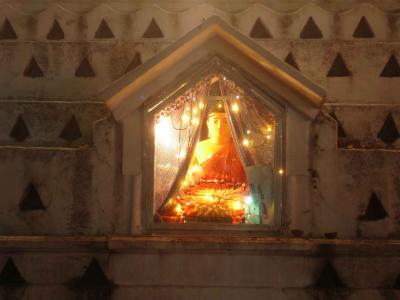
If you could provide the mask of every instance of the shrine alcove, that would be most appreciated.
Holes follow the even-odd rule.
[[[324,95],[324,91],[286,63],[259,46],[218,18],[212,17],[153,58],[129,73],[103,91],[102,96],[117,121],[121,122],[123,134],[123,174],[132,178],[132,233],[171,230],[175,231],[188,230],[214,231],[219,230],[277,232],[288,226],[307,229],[310,223],[300,212],[309,207],[309,149],[310,125],[320,110]]]

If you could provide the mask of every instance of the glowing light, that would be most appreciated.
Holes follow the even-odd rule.
[[[248,139],[244,139],[242,143],[243,143],[244,146],[249,146],[250,142]]]
[[[267,126],[267,132],[271,132],[272,131],[272,127],[271,126]]]
[[[185,114],[182,115],[182,122],[187,123],[190,119],[189,115],[185,113]]]
[[[181,185],[183,186],[181,187],[187,187],[189,185],[187,181],[183,181]]]
[[[239,210],[243,208],[242,203],[239,201],[235,201],[232,206],[234,210]]]
[[[202,102],[200,102],[198,106],[200,108],[198,109],[203,109],[204,107],[204,103]]]
[[[220,102],[218,105],[218,108],[222,108],[222,104]]]
[[[246,133],[249,134],[252,132],[249,130],[247,130]]]
[[[176,213],[181,214],[183,213],[183,210],[180,204],[178,204],[175,209]]]
[[[193,97],[193,101],[196,101],[198,99],[195,97]]]
[[[186,150],[182,150],[175,156],[180,159],[185,158],[187,153]]]
[[[269,140],[271,137],[272,136],[268,135],[265,137]]]
[[[232,111],[237,112],[239,111],[239,105],[236,103],[235,102],[232,106]]]
[[[226,80],[226,77],[223,77],[223,80]]]
[[[156,141],[161,143],[163,146],[169,148],[171,145],[171,135],[170,137],[171,131],[171,123],[169,118],[165,117],[161,117],[159,121],[155,126],[155,135]]]
[[[199,119],[195,118],[196,119],[192,119],[191,122],[192,125],[197,125],[199,123]]]
[[[237,94],[236,99],[239,99],[241,97],[238,95]]]
[[[210,202],[214,201],[214,197],[209,193],[206,193],[204,196],[205,199]]]
[[[185,111],[190,111],[190,106],[186,106]]]
[[[250,196],[246,196],[245,198],[245,202],[248,206],[249,205],[252,203],[252,197]]]
[[[194,112],[192,113],[196,115],[198,113],[198,109],[196,108],[194,108],[192,112]]]
[[[283,169],[279,169],[279,174],[282,175],[284,173]]]

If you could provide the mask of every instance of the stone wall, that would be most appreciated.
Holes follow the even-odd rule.
[[[114,81],[148,60],[212,15],[216,15],[326,89],[327,95],[324,106],[312,124],[310,145],[312,149],[309,175],[305,183],[311,191],[310,208],[299,213],[308,223],[303,226],[308,237],[324,237],[325,233],[336,232],[339,239],[381,239],[363,247],[363,241],[353,242],[354,246],[324,246],[324,241],[264,239],[262,248],[250,240],[228,240],[228,246],[199,239],[195,247],[188,241],[180,243],[156,239],[111,242],[107,239],[74,241],[65,238],[59,248],[57,238],[36,244],[34,237],[21,238],[23,242],[4,237],[0,244],[0,284],[5,290],[9,286],[3,282],[6,262],[11,257],[29,284],[27,288],[8,291],[4,299],[13,293],[22,299],[46,299],[56,294],[62,299],[83,299],[79,283],[94,256],[112,284],[113,299],[193,299],[238,298],[309,299],[315,297],[347,297],[351,299],[396,299],[395,287],[399,289],[397,241],[400,235],[400,162],[399,157],[400,95],[400,16],[398,3],[389,1],[341,1],[239,1],[229,5],[220,0],[202,4],[195,1],[139,1],[135,4],[121,1],[93,1],[88,4],[68,1],[58,3],[22,1],[17,4],[0,1],[0,188],[1,193],[0,236],[130,235],[131,231],[133,179],[121,174],[121,128],[97,95]],[[330,277],[338,294],[320,294],[315,288],[328,260],[338,274],[343,286]],[[108,287],[102,276],[97,274],[97,284]],[[294,229],[292,220],[288,219],[289,229]],[[85,290],[94,299],[102,298]],[[272,251],[274,244],[282,245]]]

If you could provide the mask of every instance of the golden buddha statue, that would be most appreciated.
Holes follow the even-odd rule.
[[[248,194],[248,185],[245,171],[233,140],[229,124],[227,113],[221,109],[213,108],[208,114],[207,118],[208,138],[197,143],[187,172],[174,199],[171,199],[160,213],[164,221],[172,220],[172,222],[212,222],[243,223],[245,211],[245,199]],[[168,217],[172,215],[176,217]]]

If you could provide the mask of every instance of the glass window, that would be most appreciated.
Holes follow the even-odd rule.
[[[282,115],[281,108],[271,100],[265,99],[249,87],[246,88],[221,74],[211,74],[191,88],[187,88],[180,95],[167,98],[149,110],[148,122],[153,131],[151,138],[152,163],[154,184],[151,188],[153,201],[153,220],[157,223],[217,223],[240,224],[261,224],[272,225],[276,224],[279,214],[281,199],[281,171]]]

